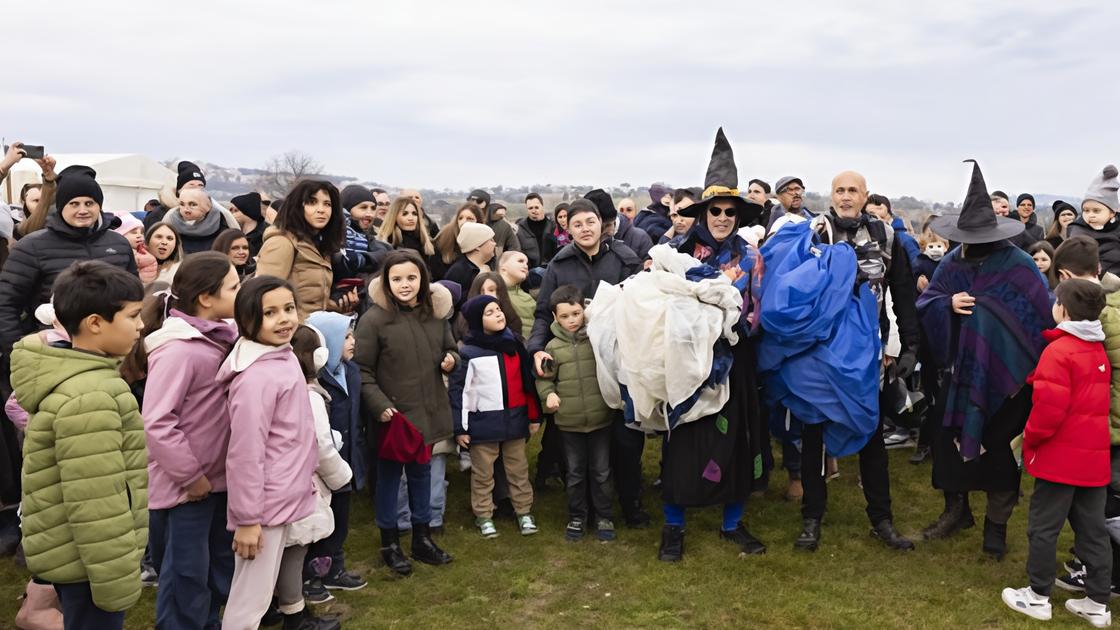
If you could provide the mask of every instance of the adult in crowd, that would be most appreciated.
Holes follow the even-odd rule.
[[[552,213],[553,227],[550,233],[546,238],[548,242],[546,248],[552,253],[549,258],[550,259],[565,246],[571,243],[571,239],[570,235],[567,231],[567,221],[569,204],[566,202],[561,202],[555,206]]]
[[[803,207],[804,196],[806,191],[802,179],[795,176],[784,176],[778,180],[774,188],[778,203],[776,207],[772,208],[766,226],[768,234],[778,219],[788,214],[808,220],[812,219],[814,215]]]
[[[371,191],[375,200],[375,216],[371,230],[367,232],[371,237],[375,235],[377,230],[382,224],[391,204],[392,199],[388,192],[380,188],[373,188]]]
[[[145,244],[148,250],[156,259],[158,272],[155,283],[171,283],[184,255],[182,250],[180,238],[174,227],[167,223],[157,222],[148,228],[145,233]]]
[[[663,183],[657,182],[649,186],[651,202],[648,206],[637,214],[633,221],[634,226],[646,232],[653,243],[660,243],[665,233],[672,229],[672,221],[669,216],[672,208],[673,190]]]
[[[1068,228],[1078,217],[1077,211],[1072,205],[1065,201],[1061,200],[1057,200],[1052,204],[1053,218],[1044,238],[1055,250],[1068,236]]]
[[[904,219],[893,214],[890,199],[884,195],[870,194],[866,204],[866,210],[870,215],[891,227],[894,233],[895,238],[901,242],[911,266],[913,267],[921,250],[917,240],[911,235]]]
[[[264,241],[257,263],[257,276],[271,275],[287,280],[295,290],[300,320],[305,320],[309,314],[319,310],[353,311],[359,302],[356,288],[342,295],[335,301],[331,299],[333,283],[332,257],[344,247],[346,234],[338,189],[330,182],[319,180],[303,180],[296,184],[286,197],[275,224],[266,230]]]
[[[896,378],[907,378],[915,371],[919,338],[919,326],[915,309],[915,284],[904,247],[889,226],[864,210],[868,197],[867,182],[861,174],[845,170],[832,180],[830,210],[813,221],[823,243],[830,244],[847,243],[855,252],[855,286],[858,296],[862,285],[866,285],[875,300],[874,313],[879,322],[875,347],[886,346],[890,331],[889,315],[886,309],[886,295],[890,292],[902,350],[891,369]],[[822,521],[826,510],[828,497],[824,462],[826,454],[826,432],[837,417],[827,417],[827,405],[818,405],[813,413],[826,418],[808,418],[791,406],[791,414],[801,425],[802,530],[794,544],[795,549],[814,551],[819,547]],[[893,550],[913,550],[913,543],[898,533],[893,524],[887,451],[881,437],[883,430],[883,414],[878,412],[876,427],[859,450],[860,480],[867,505],[866,512],[872,527],[871,534]],[[781,386],[792,394],[791,400],[803,399],[813,401],[818,392],[807,389],[804,383],[786,380]],[[878,409],[878,387],[870,400],[856,400],[861,407]],[[879,369],[887,369],[888,363],[884,362]]]
[[[490,263],[495,257],[495,238],[494,231],[488,226],[480,223],[466,222],[461,227],[457,239],[459,248],[463,253],[448,269],[443,279],[457,283],[463,290],[468,290],[479,273],[490,271]]]
[[[221,232],[227,229],[237,229],[239,225],[232,215],[223,208],[215,206],[209,195],[202,189],[195,187],[181,189],[179,193],[178,207],[169,210],[163,218],[163,222],[169,223],[178,231],[183,249],[186,254],[210,250],[214,241]]]
[[[765,226],[770,224],[770,214],[775,202],[770,198],[771,190],[770,183],[756,178],[749,181],[747,190],[746,199],[751,202],[762,206],[764,209],[761,216],[760,224]]]
[[[636,217],[637,213],[637,207],[635,201],[629,197],[625,197],[619,201],[617,206],[619,214],[625,216],[632,223]]]
[[[669,216],[672,223],[670,229],[663,234],[659,242],[662,243],[674,241],[678,241],[688,234],[695,221],[694,217],[682,211],[694,204],[700,198],[700,190],[693,188],[679,188],[674,191],[671,198]]]
[[[49,212],[55,199],[57,180],[55,171],[56,159],[46,154],[43,158],[33,160],[41,167],[42,184],[30,184],[23,186],[20,192],[20,204],[23,209],[24,217],[12,235],[17,239],[41,229],[45,226]],[[17,141],[10,144],[8,150],[0,161],[0,181],[4,180],[14,165],[26,157],[26,152],[23,148],[23,143]]]
[[[525,199],[527,216],[517,221],[517,234],[521,251],[525,253],[531,267],[538,267],[546,265],[556,251],[554,242],[550,243],[547,238],[552,231],[554,226],[544,210],[543,200],[539,193],[529,193]]]
[[[235,268],[240,279],[244,281],[256,274],[256,260],[251,254],[251,247],[247,237],[241,230],[231,229],[223,232],[215,239],[212,250],[227,256]]]
[[[542,361],[554,359],[543,350],[551,337],[552,313],[550,303],[552,292],[559,286],[573,284],[588,298],[593,298],[600,282],[618,284],[641,269],[641,259],[624,242],[603,237],[603,225],[597,206],[587,199],[576,199],[568,208],[568,228],[574,242],[559,251],[546,269],[539,290],[533,327],[527,346],[534,357],[534,366],[538,375],[544,375]],[[643,433],[627,428],[620,414],[612,426],[612,469],[626,524],[631,527],[642,527],[649,524],[649,516],[642,509],[640,500],[641,482],[641,456],[644,445]]]
[[[732,149],[721,128],[717,133],[701,199],[681,211],[695,219],[693,228],[677,247],[678,251],[693,257],[711,268],[713,274],[721,273],[730,278],[743,297],[742,315],[735,329],[739,340],[730,350],[730,398],[718,412],[690,422],[677,424],[664,441],[662,480],[663,508],[665,519],[659,553],[660,561],[678,561],[682,559],[686,508],[721,505],[723,513],[719,537],[737,546],[736,553],[760,554],[765,552],[765,545],[748,531],[742,521],[746,502],[760,475],[756,475],[756,458],[760,457],[763,441],[757,382],[755,345],[749,338],[757,314],[755,310],[760,294],[761,261],[757,251],[737,233],[741,217],[760,214],[762,206],[743,199],[737,192],[738,176]]]
[[[462,254],[458,244],[458,238],[462,225],[469,222],[476,223],[481,223],[482,217],[480,212],[474,204],[464,203],[457,211],[453,220],[447,223],[439,232],[434,241],[434,245],[437,256],[434,260],[436,268],[430,269],[434,278],[443,278],[447,270]]]
[[[259,253],[263,243],[264,233],[268,226],[263,217],[263,203],[262,196],[256,191],[232,197],[230,204],[230,212],[237,223],[249,244],[250,256],[255,258]]]
[[[922,531],[926,539],[946,538],[974,524],[968,493],[981,490],[988,495],[982,550],[1000,559],[1006,552],[1006,525],[1019,496],[1021,473],[1011,446],[1012,438],[1022,433],[1031,405],[1032,391],[1026,379],[1036,365],[1045,343],[1041,333],[1053,325],[1048,288],[1032,258],[1007,240],[1023,232],[1024,222],[997,216],[978,165],[974,162],[971,182],[959,215],[946,215],[935,219],[930,228],[947,240],[962,244],[944,257],[929,284],[918,298],[917,306],[935,364],[952,371],[943,387],[946,412],[933,443],[933,486],[944,493],[945,507],[937,521]]]
[[[411,198],[417,208],[423,228],[427,233],[430,239],[434,239],[439,231],[440,227],[437,223],[426,211],[423,205],[423,196],[417,189],[405,189],[401,191],[400,196]]]
[[[602,231],[604,238],[613,238],[623,242],[643,260],[647,259],[649,250],[653,244],[648,234],[638,228],[634,228],[629,219],[618,212],[609,193],[601,189],[595,189],[588,192],[584,198],[595,204],[599,212],[602,222]]]
[[[467,201],[476,205],[483,217],[483,223],[489,226],[494,230],[497,247],[496,255],[500,256],[504,251],[520,251],[520,246],[513,228],[505,219],[506,207],[500,203],[492,203],[491,195],[485,190],[477,189],[470,192]]]
[[[372,226],[376,212],[375,199],[371,191],[361,185],[347,185],[340,193],[340,201],[344,214],[346,246],[332,258],[336,283],[341,280],[358,278],[363,280],[376,273],[379,268],[379,260],[392,249],[388,244],[367,235]]]
[[[146,232],[154,223],[163,222],[168,212],[179,205],[179,196],[182,190],[196,189],[205,191],[206,183],[205,176],[201,168],[191,161],[179,161],[176,166],[177,175],[174,188],[165,187],[159,191],[158,206],[148,211],[143,220]],[[212,206],[215,201],[211,200]]]
[[[377,238],[389,244],[394,250],[411,249],[421,256],[430,271],[437,263],[434,244],[422,224],[419,209],[413,199],[405,196],[398,196],[391,204],[388,212],[377,233]]]
[[[58,275],[72,263],[81,260],[100,260],[136,275],[137,267],[128,239],[112,230],[120,220],[102,211],[103,192],[96,180],[96,172],[88,166],[72,165],[58,174],[55,202],[57,207],[48,214],[45,229],[29,234],[14,245],[0,274],[0,349],[6,361],[13,345],[21,337],[35,330],[37,320],[33,315],[36,308],[51,301],[53,284]],[[6,382],[7,369],[2,371]]]
[[[1023,232],[1010,239],[1012,244],[1024,250],[1034,243],[1043,240],[1044,236],[1043,228],[1039,223],[1035,211],[1035,200],[1032,194],[1022,193],[1017,197],[1016,216],[1025,226]]]
[[[1010,203],[1008,195],[1001,190],[996,190],[990,194],[989,198],[992,204],[993,210],[997,217],[1008,217],[1010,214]]]

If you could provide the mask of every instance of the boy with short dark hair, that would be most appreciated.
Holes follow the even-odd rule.
[[[554,318],[551,328],[553,338],[544,349],[553,359],[553,363],[537,381],[537,389],[546,410],[555,414],[555,422],[560,431],[568,473],[566,484],[569,513],[565,536],[572,543],[582,539],[588,518],[588,484],[595,515],[597,538],[605,543],[615,538],[612,514],[610,451],[613,411],[603,400],[598,384],[594,352],[587,335],[582,292],[574,285],[563,285],[553,292],[549,301]]]
[[[1039,620],[1051,619],[1050,593],[1055,580],[1055,551],[1059,535],[1067,519],[1073,528],[1077,553],[1086,570],[1084,581],[1085,598],[1066,601],[1065,608],[1099,628],[1112,624],[1109,610],[1112,558],[1104,513],[1110,473],[1109,450],[1109,392],[1111,372],[1102,342],[1105,337],[1098,317],[1105,305],[1104,293],[1097,282],[1072,278],[1056,286],[1053,314],[1057,327],[1044,333],[1049,342],[1028,382],[1033,385],[1033,406],[1023,434],[1023,461],[1026,469],[1036,480],[1030,506],[1028,525],[1029,548],[1027,566],[1030,586],[1021,589],[1005,588],[1001,594],[1005,604],[1016,611]]]
[[[72,264],[54,283],[55,314],[72,341],[46,344],[39,335],[30,335],[15,344],[11,359],[11,380],[17,400],[30,416],[25,439],[22,478],[23,543],[28,567],[37,579],[53,583],[60,599],[66,628],[122,629],[126,610],[136,603],[141,592],[140,565],[147,539],[147,455],[143,425],[134,396],[118,371],[120,359],[132,349],[143,327],[140,315],[143,286],[135,275],[101,261],[83,261]]]

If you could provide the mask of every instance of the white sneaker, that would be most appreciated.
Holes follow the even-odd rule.
[[[1020,589],[1006,588],[1002,590],[1002,600],[1009,608],[1038,620],[1050,620],[1052,616],[1052,608],[1048,597],[1043,597],[1037,594],[1029,586]]]
[[[1108,609],[1107,605],[1101,604],[1093,601],[1087,597],[1078,599],[1070,599],[1065,602],[1066,609],[1077,616],[1085,619],[1095,627],[1100,628],[1110,627],[1111,623],[1111,614]]]
[[[476,524],[482,537],[488,539],[496,538],[499,535],[492,519],[480,517],[476,519]]]
[[[518,516],[519,529],[522,536],[526,536],[536,534],[538,531],[534,518],[529,514]]]

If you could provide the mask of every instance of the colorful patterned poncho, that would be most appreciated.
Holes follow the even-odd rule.
[[[1029,255],[1004,241],[995,245],[991,254],[979,261],[964,260],[960,246],[946,255],[917,304],[933,357],[942,367],[951,368],[952,372],[946,395],[947,406],[943,424],[947,427],[961,429],[960,452],[965,462],[980,457],[983,432],[988,419],[1025,384],[1029,373],[1033,370],[1045,345],[1042,331],[1053,326],[1049,296],[1040,272]],[[971,315],[957,315],[952,308],[952,295],[965,291],[977,300]]]

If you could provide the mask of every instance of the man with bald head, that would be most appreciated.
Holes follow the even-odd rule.
[[[886,292],[890,292],[902,347],[898,358],[884,363],[896,378],[907,378],[915,369],[919,333],[915,289],[907,255],[900,240],[895,238],[890,226],[867,213],[868,189],[865,178],[859,173],[845,170],[832,180],[830,211],[813,220],[824,242],[830,244],[846,242],[856,251],[857,285],[866,283],[877,300],[880,325],[880,341],[885,345],[890,324],[884,307]],[[879,425],[859,454],[860,476],[867,505],[866,511],[872,525],[871,534],[893,549],[905,550],[914,548],[912,542],[898,534],[893,525],[887,455],[882,436],[883,426],[881,413]],[[821,523],[827,504],[827,488],[823,469],[818,463],[824,460],[824,422],[802,426],[802,482],[804,490],[802,501],[803,530],[795,542],[796,549],[815,551],[820,541]]]
[[[178,231],[184,255],[209,250],[217,236],[224,230],[240,227],[233,216],[228,211],[214,203],[204,189],[196,187],[184,187],[179,191],[178,198],[179,206],[171,210],[164,216],[163,221],[172,225]]]

